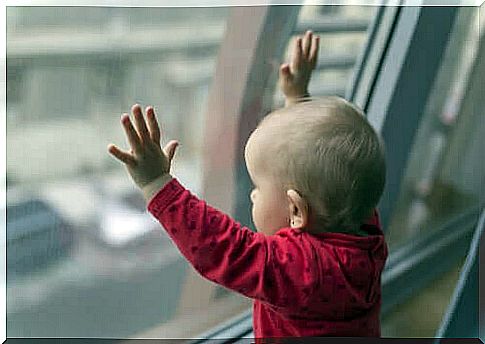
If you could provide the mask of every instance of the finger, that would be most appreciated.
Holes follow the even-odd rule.
[[[168,158],[169,162],[172,160],[175,154],[176,148],[177,148],[179,144],[178,141],[174,140],[171,140],[164,148],[163,150],[165,154]]]
[[[318,59],[319,49],[319,43],[320,39],[319,36],[315,36],[313,37],[313,41],[312,43],[309,57],[309,61],[312,69],[315,69]]]
[[[303,57],[304,59],[308,59],[310,51],[310,47],[312,42],[312,35],[313,35],[311,31],[307,31],[303,39]]]
[[[112,144],[108,144],[108,152],[118,159],[119,160],[128,165],[132,166],[136,165],[136,161],[132,155],[119,149],[119,148]]]
[[[302,41],[301,37],[297,37],[294,47],[292,62],[291,68],[292,66],[292,72],[293,72],[301,66],[302,58]]]
[[[141,148],[141,146],[140,139],[130,120],[129,115],[125,113],[122,117],[121,121],[125,130],[128,140],[129,143],[134,152],[139,152]]]
[[[145,111],[147,116],[148,124],[150,132],[151,139],[160,146],[161,137],[161,133],[160,130],[159,125],[156,118],[153,107],[149,106],[150,107],[147,107]]]
[[[135,120],[136,127],[140,137],[141,141],[141,143],[148,142],[150,139],[150,135],[147,128],[140,105],[136,104],[132,106],[131,110]]]
[[[291,80],[291,73],[289,64],[285,63],[287,64],[282,64],[279,70],[279,72],[280,80],[284,82]]]

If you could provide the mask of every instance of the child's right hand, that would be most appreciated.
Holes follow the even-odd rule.
[[[113,144],[108,145],[108,151],[111,154],[125,165],[135,184],[142,190],[148,185],[161,177],[169,174],[172,160],[178,145],[177,140],[172,140],[162,149],[160,144],[161,140],[161,132],[152,106],[146,108],[147,123],[145,120],[140,106],[136,103],[132,108],[132,113],[135,120],[136,130],[133,126],[127,113],[123,115],[121,121],[131,148],[130,152],[125,152]]]
[[[286,99],[286,106],[296,103],[300,98],[309,97],[308,86],[312,71],[316,67],[316,63],[318,58],[319,46],[319,36],[315,36],[311,31],[307,31],[303,38],[299,37],[295,41],[291,64],[285,63],[280,66],[279,75],[279,82]]]

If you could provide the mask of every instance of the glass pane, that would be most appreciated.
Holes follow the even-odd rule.
[[[420,236],[438,230],[442,224],[450,220],[467,209],[478,205],[480,195],[484,194],[484,185],[485,169],[483,163],[481,148],[482,138],[485,134],[485,124],[483,114],[476,110],[481,104],[481,97],[474,95],[479,91],[468,88],[472,70],[477,55],[479,39],[477,9],[471,8],[464,8],[457,19],[454,30],[428,102],[421,124],[415,139],[407,169],[401,188],[401,193],[389,226],[388,238],[391,249]]]
[[[202,142],[202,124],[208,90],[214,71],[217,53],[225,31],[228,8],[145,8],[75,7],[8,7],[7,12],[7,227],[8,237],[7,330],[10,337],[128,337],[174,319],[188,268],[185,261],[156,221],[148,214],[140,191],[136,189],[123,166],[106,152],[108,143],[113,143],[125,150],[128,146],[120,121],[121,113],[130,111],[131,104],[154,105],[162,121],[165,138],[178,138],[185,146],[178,153],[173,172],[196,194],[200,188],[200,162]]]
[[[424,288],[415,293],[405,302],[397,307],[389,314],[383,317],[381,324],[381,337],[417,337],[422,338],[435,336],[444,316],[451,299],[463,265],[463,261],[460,261],[457,265]]]

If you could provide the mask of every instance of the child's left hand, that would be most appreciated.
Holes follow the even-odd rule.
[[[294,44],[293,53],[290,63],[285,63],[280,66],[279,73],[279,83],[286,100],[286,105],[297,103],[299,99],[309,96],[308,90],[308,86],[312,72],[315,69],[318,58],[319,46],[319,36],[314,35],[312,31],[307,31],[303,37],[298,37]]]
[[[108,145],[108,151],[119,160],[124,163],[129,173],[137,186],[142,188],[159,177],[163,175],[169,174],[172,159],[179,142],[173,140],[168,143],[162,151],[160,144],[161,135],[154,111],[152,107],[147,107],[145,111],[148,119],[148,128],[145,122],[140,106],[136,104],[131,109],[134,117],[137,131],[133,126],[128,114],[124,114],[120,120],[125,130],[131,148],[130,152],[123,151],[113,144]]]

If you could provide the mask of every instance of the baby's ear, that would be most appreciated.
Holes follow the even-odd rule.
[[[307,226],[309,221],[309,209],[308,204],[304,198],[296,191],[293,189],[287,190],[287,195],[289,211],[290,227],[293,228],[302,228]]]

